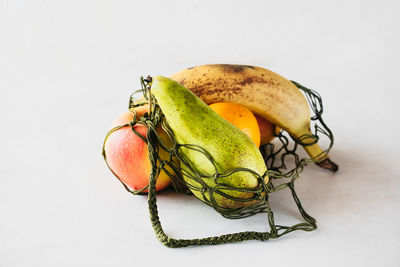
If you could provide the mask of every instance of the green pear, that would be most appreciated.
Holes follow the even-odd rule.
[[[257,188],[260,182],[256,174],[246,171],[239,171],[225,177],[215,177],[216,167],[220,174],[239,168],[249,168],[262,177],[267,170],[264,160],[258,148],[245,133],[221,117],[199,98],[186,88],[174,80],[161,76],[156,76],[153,80],[151,91],[158,103],[179,144],[189,144],[201,147],[211,156],[215,164],[214,166],[206,155],[196,150],[185,147],[180,147],[180,151],[189,166],[182,164],[183,176],[193,194],[201,200],[212,205],[210,194],[212,194],[216,204],[220,207],[233,209],[244,207],[257,202],[254,198],[254,192],[243,192],[243,190],[237,190],[233,188],[250,189]],[[232,198],[248,199],[249,201],[238,201]],[[268,182],[267,175],[263,181]],[[201,176],[195,175],[200,172]]]

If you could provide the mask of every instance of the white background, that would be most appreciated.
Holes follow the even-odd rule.
[[[399,109],[400,32],[399,1],[84,1],[0,1],[0,266],[134,266],[140,264],[212,266],[219,262],[225,266],[399,266],[400,230]],[[317,219],[318,230],[310,233],[296,232],[279,239],[267,242],[251,241],[227,245],[169,249],[157,241],[150,224],[145,196],[133,196],[127,193],[106,167],[101,154],[102,143],[112,118],[126,110],[130,93],[139,86],[138,79],[141,75],[170,75],[184,68],[205,63],[240,63],[265,67],[316,90],[322,95],[325,107],[324,118],[335,134],[335,145],[330,155],[341,167],[336,175],[309,165],[295,185],[306,210]],[[161,220],[167,233],[176,238],[191,238],[249,230],[266,231],[265,215],[243,220],[227,220],[193,197],[165,191],[158,199]],[[289,194],[281,193],[271,198],[278,224],[289,224],[299,221]]]

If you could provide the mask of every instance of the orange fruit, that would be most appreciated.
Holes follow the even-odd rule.
[[[258,148],[260,145],[260,130],[255,116],[249,109],[242,105],[234,103],[226,102],[219,102],[208,105],[212,109],[223,118],[247,134],[256,145]]]

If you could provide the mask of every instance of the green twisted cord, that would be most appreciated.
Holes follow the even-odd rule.
[[[173,132],[165,121],[161,110],[154,99],[150,97],[149,90],[151,78],[145,79],[141,78],[142,92],[146,100],[150,100],[152,109],[138,120],[137,115],[134,111],[133,120],[128,124],[113,128],[109,131],[103,144],[103,156],[108,166],[104,148],[108,136],[115,131],[124,127],[128,127],[148,144],[149,158],[152,167],[150,177],[149,185],[139,190],[131,190],[124,184],[125,189],[134,194],[142,194],[144,190],[148,190],[148,203],[150,218],[157,239],[166,246],[175,248],[196,245],[214,245],[252,240],[266,241],[272,238],[276,238],[296,230],[311,231],[317,228],[315,219],[305,211],[294,189],[294,183],[306,164],[313,161],[312,159],[300,158],[296,152],[298,145],[304,145],[303,140],[311,138],[315,144],[319,139],[318,133],[325,135],[331,140],[329,147],[323,153],[328,153],[333,144],[333,134],[322,119],[322,100],[318,93],[294,82],[296,86],[304,92],[314,114],[311,120],[319,122],[322,126],[315,124],[315,133],[311,136],[303,136],[297,139],[290,137],[294,142],[290,149],[290,138],[282,131],[275,135],[282,145],[278,148],[272,143],[264,145],[260,149],[268,168],[267,172],[262,176],[247,168],[239,168],[223,173],[219,172],[213,158],[203,148],[194,145],[177,143]],[[176,191],[190,194],[189,189],[203,191],[204,201],[223,216],[230,219],[239,219],[266,212],[270,232],[260,232],[250,231],[193,239],[174,239],[164,233],[158,214],[155,184],[158,176],[162,170],[170,176]],[[275,225],[274,216],[268,201],[270,194],[288,187],[298,209],[305,221],[291,226]],[[194,150],[205,155],[215,167],[215,173],[211,175],[200,174],[193,170],[180,151],[181,147]],[[237,188],[219,183],[219,179],[240,171],[247,171],[255,175],[259,181],[259,186],[255,188]],[[258,200],[256,203],[243,208],[235,209],[220,208],[214,198],[214,194],[218,194],[235,201],[244,202]],[[233,197],[220,190],[228,190],[250,192],[254,194],[253,198],[243,199]],[[160,124],[172,142],[172,146],[167,146],[155,131]],[[148,129],[146,139],[134,129],[136,124],[145,125]],[[184,182],[182,175],[196,180],[202,187],[195,187]],[[289,155],[294,157],[295,167],[284,172],[288,168],[285,164],[286,159]],[[191,171],[182,172],[175,165],[175,157]],[[170,154],[169,160],[164,160],[158,155],[161,148]],[[212,187],[207,186],[202,179],[214,179],[216,186]],[[135,104],[132,93],[129,102],[129,109],[146,103]],[[273,180],[289,179],[288,182],[274,186]],[[209,200],[204,195],[207,191],[212,193]],[[263,182],[266,174],[269,178],[269,183]],[[111,170],[117,178],[116,174]]]

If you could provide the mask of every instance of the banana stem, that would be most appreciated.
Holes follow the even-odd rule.
[[[301,140],[303,147],[305,150],[309,155],[316,165],[317,165],[322,168],[327,169],[333,172],[339,171],[338,170],[338,166],[334,161],[330,160],[327,154],[328,152],[321,149],[321,148],[317,143],[316,144],[314,139],[310,138],[306,138],[306,140]],[[298,136],[313,136],[311,132],[308,130],[302,134]],[[312,142],[308,142],[308,140],[312,140]]]
[[[326,152],[321,149],[318,144],[314,144],[312,145],[305,145],[303,146],[306,151],[314,162],[317,165],[322,168],[327,169],[333,172],[339,171],[338,170],[338,166],[336,163],[329,159]]]
[[[330,171],[334,172],[338,171],[339,168],[337,164],[330,160],[329,157],[326,157],[325,159],[319,162],[315,162],[319,167],[330,170]]]

